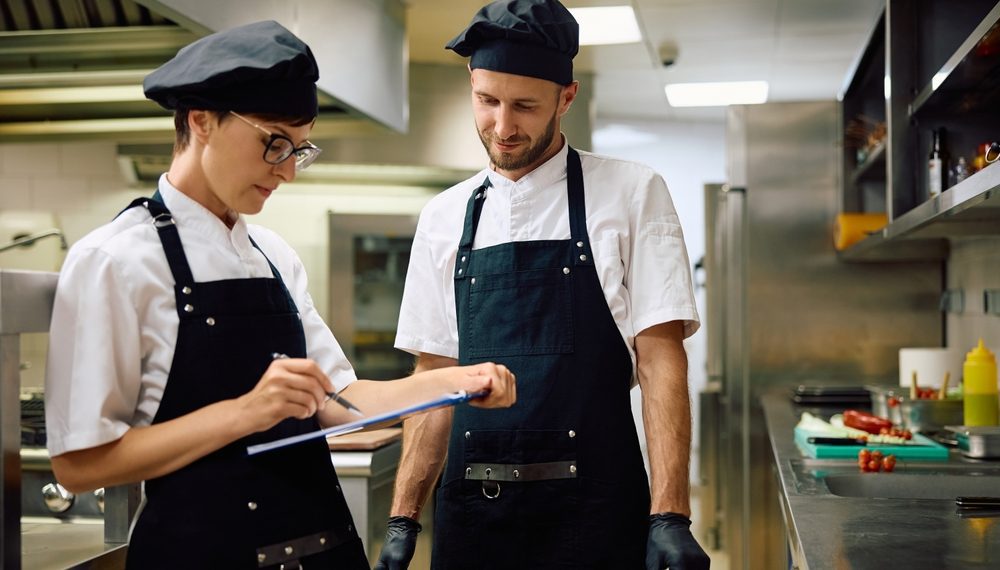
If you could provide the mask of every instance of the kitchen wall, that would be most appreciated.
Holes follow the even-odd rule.
[[[973,348],[981,337],[986,346],[1000,357],[1000,315],[984,313],[983,291],[989,289],[1000,290],[1000,238],[989,237],[970,239],[954,239],[951,244],[951,252],[947,265],[947,289],[963,289],[965,302],[963,312],[959,314],[948,314],[946,320],[946,332],[947,346],[967,352]]]

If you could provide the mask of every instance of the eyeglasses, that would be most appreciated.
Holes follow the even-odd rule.
[[[303,146],[296,148],[293,141],[284,135],[274,133],[233,111],[228,112],[242,121],[266,134],[270,137],[263,154],[263,160],[270,164],[277,165],[294,155],[296,171],[302,171],[314,162],[321,152],[320,148],[307,141]]]

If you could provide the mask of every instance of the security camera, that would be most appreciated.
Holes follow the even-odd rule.
[[[660,62],[663,67],[668,67],[674,64],[679,54],[679,49],[677,43],[670,41],[665,41],[660,44],[658,48],[658,53]]]

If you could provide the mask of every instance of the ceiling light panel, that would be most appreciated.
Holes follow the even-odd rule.
[[[608,6],[599,7],[569,8],[570,11],[579,24],[580,28],[580,45],[601,45],[635,43],[641,41],[642,37],[634,11],[631,6]]]
[[[669,84],[664,87],[669,104],[674,107],[702,107],[723,106],[741,104],[760,104],[767,101],[768,93],[768,83],[764,81],[739,81],[735,82],[685,83]]]

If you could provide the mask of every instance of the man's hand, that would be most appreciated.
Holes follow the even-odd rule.
[[[650,516],[650,528],[647,542],[646,561],[646,570],[662,570],[666,568],[673,570],[709,570],[710,559],[694,538],[689,529],[691,522],[687,517],[674,513],[661,513]]]
[[[414,554],[418,532],[422,531],[422,526],[416,521],[408,517],[402,516],[394,516],[388,520],[386,538],[377,563],[373,570],[406,570]]]

